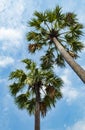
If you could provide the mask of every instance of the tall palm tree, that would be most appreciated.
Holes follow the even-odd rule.
[[[77,15],[72,12],[64,13],[63,14],[61,9],[59,6],[55,6],[57,7],[53,10],[47,10],[43,12],[34,11],[34,16],[28,23],[31,28],[32,26],[32,31],[28,32],[27,35],[27,40],[31,42],[28,46],[29,51],[32,53],[33,53],[37,50],[43,49],[41,48],[45,45],[47,50],[45,55],[41,58],[42,64],[43,67],[47,69],[55,63],[59,66],[62,67],[66,66],[65,65],[65,61],[67,62],[80,78],[85,84],[85,70],[79,65],[75,62],[75,60],[78,56],[78,52],[80,52],[84,47],[83,43],[81,41],[81,36],[83,35],[82,28],[83,30],[83,26],[82,24],[78,22]],[[46,66],[43,65],[46,64]]]
[[[61,78],[57,77],[52,70],[44,70],[37,68],[36,64],[29,59],[25,59],[21,62],[24,62],[26,65],[26,70],[24,70],[24,71],[20,69],[21,70],[17,69],[17,70],[10,73],[9,79],[14,81],[9,85],[10,91],[15,100],[16,103],[20,109],[26,109],[29,113],[30,114],[34,114],[35,116],[35,130],[40,130],[40,114],[44,117],[49,109],[53,106],[55,107],[56,100],[60,100],[58,99],[62,98],[62,94],[60,90],[62,85],[63,85],[63,80],[62,82]]]

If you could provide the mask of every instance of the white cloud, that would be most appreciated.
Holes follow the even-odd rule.
[[[5,79],[1,79],[0,77],[0,83],[3,83],[4,81],[4,83],[8,81]]]
[[[10,64],[13,64],[14,63],[14,59],[10,57],[6,56],[8,57],[4,56],[0,56],[0,67],[5,67]]]
[[[25,5],[24,1],[20,0],[17,0],[19,1],[15,3],[17,4],[14,6],[16,6],[16,11],[15,8],[14,9],[16,12],[18,17],[19,15],[21,17],[23,13],[25,8],[24,9]]]
[[[65,69],[61,71],[63,72],[60,73],[61,77],[64,82],[64,84],[61,90],[63,95],[63,99],[69,104],[71,104],[76,101],[80,93],[79,92],[78,88],[76,88],[73,86],[72,79],[73,76],[72,76],[74,72],[73,72],[69,66]],[[56,74],[58,72],[59,74],[59,69],[55,67]]]
[[[62,78],[64,82],[64,86],[71,86],[71,81],[69,80],[71,76],[71,72],[70,69],[65,69],[61,77]]]
[[[62,91],[64,98],[67,102],[68,103],[70,103],[74,101],[78,98],[79,94],[79,93],[75,88],[69,87],[64,87],[66,88],[62,88]]]
[[[6,40],[13,41],[17,39],[21,39],[22,37],[22,32],[20,30],[16,29],[8,28],[3,27],[1,28],[0,29],[0,40]]]
[[[4,22],[6,26],[6,24],[11,25],[12,24],[13,25],[17,24],[18,21],[19,23],[22,17],[22,15],[24,11],[24,5],[25,5],[23,0],[18,0],[18,3],[16,0],[14,1],[10,0],[6,1],[7,0],[2,0],[0,3],[2,8],[1,9],[1,15],[0,13],[1,17],[1,21],[2,25]]]
[[[72,126],[67,128],[66,130],[85,130],[85,120],[82,120],[77,122]]]
[[[1,13],[4,9],[6,5],[6,1],[5,0],[1,0],[3,1],[0,1],[0,11]]]
[[[60,77],[62,78],[64,82],[64,86],[61,90],[63,94],[63,97],[69,105],[71,103],[74,101],[78,98],[79,94],[78,90],[72,86],[72,83],[70,79],[72,75],[71,72],[71,70],[67,69],[65,69],[62,76]]]
[[[79,86],[78,84],[76,88],[75,85],[74,87],[75,83],[73,84],[72,80],[72,76],[74,72],[73,72],[69,69],[67,67],[67,70],[66,68],[62,74],[61,78],[63,79],[64,83],[64,85],[61,90],[63,95],[63,98],[69,105],[77,101],[79,104],[80,106],[81,102],[82,101],[80,100],[85,98],[85,86],[84,88],[83,83],[79,88]]]
[[[38,0],[39,1],[29,0],[18,0],[18,3],[17,0],[13,1],[14,0],[7,0],[9,1],[3,0],[1,1],[0,2],[0,3],[2,7],[0,17],[0,22],[1,22],[0,24],[15,27],[19,26],[20,27],[22,23],[26,22],[29,17],[33,15],[32,14],[37,7],[37,10],[40,6],[40,1]],[[3,10],[5,11],[2,11]]]
[[[17,54],[16,53],[16,51],[20,51],[18,49],[21,47],[23,47],[22,43],[23,43],[24,34],[23,33],[25,28],[23,27],[25,26],[21,26],[21,28],[16,28],[18,29],[14,28],[16,29],[12,28],[8,28],[2,27],[0,29],[0,42],[1,40],[0,50],[1,52],[5,52],[7,56],[7,53],[11,53],[9,52]]]

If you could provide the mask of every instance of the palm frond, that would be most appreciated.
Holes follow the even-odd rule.
[[[31,60],[29,59],[25,59],[21,61],[26,64],[26,69],[30,69]]]
[[[15,98],[16,105],[17,104],[20,109],[24,109],[26,106],[28,100],[27,99],[27,95],[26,94],[22,94],[18,96]]]
[[[45,76],[46,80],[46,84],[47,82],[48,80],[48,83],[50,78],[54,78],[55,77],[54,73],[52,69],[48,70],[45,70],[42,75]]]
[[[82,28],[83,30],[83,25],[78,23],[76,24],[75,25],[70,27],[70,29],[73,37],[74,35],[76,38],[81,36],[82,34],[83,36]]]
[[[13,84],[9,85],[10,91],[13,96],[17,96],[15,95],[23,88],[24,84],[25,83],[16,83],[14,82]]]
[[[65,63],[64,59],[61,54],[58,54],[56,59],[55,60],[55,64],[56,62],[57,66],[61,67],[65,67]]]
[[[36,102],[35,98],[31,98],[33,99],[28,100],[26,104],[26,108],[30,115],[33,114],[34,114],[35,110],[35,106]]]
[[[39,29],[40,27],[41,21],[37,20],[39,19],[33,18],[32,20],[31,18],[31,22],[30,20],[28,24],[31,26],[29,27],[34,27],[35,29]]]
[[[18,79],[22,81],[23,83],[25,81],[26,77],[26,75],[23,70],[16,69],[18,70],[15,71],[10,73],[9,79],[11,80],[12,79]]]
[[[29,59],[25,59],[21,61],[26,64],[26,69],[31,70],[31,72],[34,68],[35,70],[36,64]]]
[[[57,18],[58,23],[60,20],[63,20],[63,16],[62,9],[60,6],[56,6],[54,10],[53,11],[56,17],[55,21]]]
[[[74,52],[77,53],[79,51],[83,50],[84,46],[85,45],[81,42],[76,40],[77,41],[73,41],[71,44],[71,47]]]
[[[42,62],[41,65],[42,69],[47,69],[51,68],[54,62],[54,58],[53,49],[52,47],[51,49],[47,50],[46,54],[43,56],[42,55],[41,62]]]
[[[56,76],[55,77],[52,81],[51,79],[51,84],[56,88],[61,88],[63,84],[63,80],[60,78]]]
[[[33,31],[32,31],[28,33],[27,34],[27,40],[29,41],[33,40],[34,41],[40,41],[41,39],[41,33],[37,33]]]
[[[77,22],[76,14],[72,13],[73,12],[68,12],[67,14],[66,12],[65,19],[65,23],[68,27],[69,26],[76,24]]]
[[[38,21],[40,21],[42,24],[42,22],[47,20],[46,17],[45,13],[40,12],[36,11],[34,12],[34,16],[36,16]]]
[[[53,11],[51,10],[46,10],[45,13],[47,20],[47,22],[52,23],[54,20],[55,22],[56,17]]]

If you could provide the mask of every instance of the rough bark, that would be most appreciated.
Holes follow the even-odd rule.
[[[35,130],[40,130],[40,107],[39,103],[40,99],[39,87],[37,85],[35,89],[37,90],[35,90],[36,92],[36,100],[35,113]]]
[[[85,70],[78,64],[74,61],[74,60],[68,53],[64,48],[58,41],[55,37],[53,37],[53,41],[55,44],[57,48],[60,52],[66,61],[76,73],[85,84]]]

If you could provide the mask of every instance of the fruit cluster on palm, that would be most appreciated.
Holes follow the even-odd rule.
[[[29,23],[28,23],[31,28],[32,26],[32,31],[28,32],[27,35],[27,40],[32,43],[29,43],[28,48],[29,52],[34,53],[37,51],[35,50],[41,50],[44,45],[47,49],[47,50],[44,56],[42,56],[41,61],[42,62],[41,65],[43,69],[49,69],[49,67],[51,67],[55,64],[56,64],[61,67],[64,67],[65,65],[65,60],[77,74],[85,84],[85,70],[79,65],[75,62],[75,60],[78,56],[78,52],[80,52],[84,47],[84,46],[80,39],[83,33],[82,31],[83,27],[84,26],[80,23],[78,21],[76,14],[75,14],[71,12],[66,13],[62,13],[61,9],[58,5],[54,10],[47,10],[43,12],[34,11],[34,16]]]
[[[16,103],[20,109],[26,109],[30,114],[34,114],[35,116],[35,130],[40,130],[40,113],[41,115],[41,116],[45,116],[48,110],[51,109],[52,106],[55,106],[56,101],[60,99],[62,96],[62,94],[60,90],[63,84],[63,80],[62,82],[61,78],[57,77],[51,69],[49,70],[44,70],[41,68],[37,68],[37,66],[34,62],[29,59],[25,59],[21,61],[26,64],[26,71],[21,69],[17,69],[17,70],[10,73],[9,79],[14,81],[9,85],[9,86],[11,94],[13,95]]]

